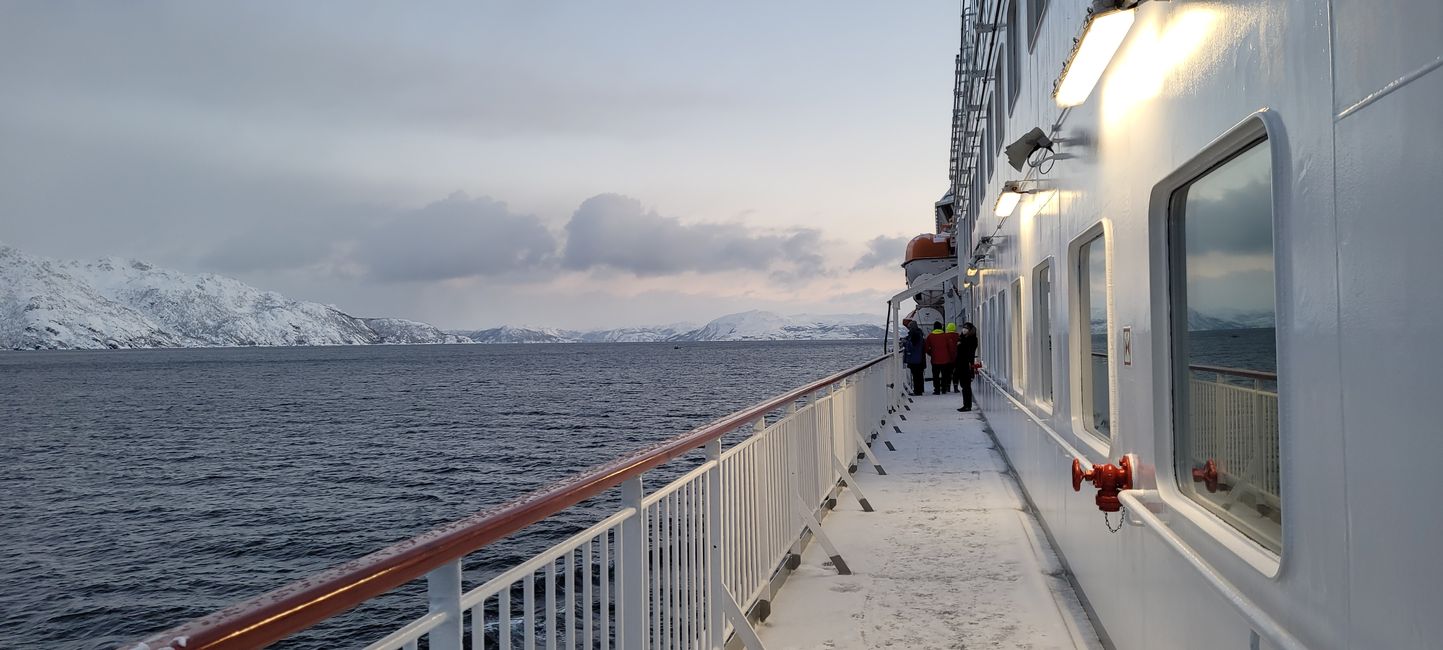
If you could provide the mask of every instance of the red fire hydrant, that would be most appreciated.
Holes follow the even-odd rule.
[[[1097,488],[1096,505],[1104,512],[1117,512],[1122,508],[1118,494],[1122,490],[1132,489],[1132,468],[1128,457],[1124,456],[1116,465],[1108,464],[1094,465],[1091,470],[1084,471],[1079,460],[1074,458],[1072,465],[1072,485],[1075,491],[1080,491],[1083,481],[1089,481]]]

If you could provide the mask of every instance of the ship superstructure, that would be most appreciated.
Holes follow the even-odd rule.
[[[1426,188],[1443,178],[1443,157],[1429,144],[1443,137],[1443,4],[1432,0],[1268,0],[1244,3],[1160,1],[967,0],[958,70],[960,122],[955,141],[959,263],[977,275],[967,297],[979,325],[986,369],[980,385],[984,412],[1108,642],[1117,648],[1234,647],[1439,647],[1443,625],[1431,593],[1443,576],[1437,545],[1443,530],[1430,463],[1443,454],[1443,438],[1421,387],[1432,385],[1443,350],[1430,325],[1443,319],[1443,295],[1431,280],[1443,223]]]

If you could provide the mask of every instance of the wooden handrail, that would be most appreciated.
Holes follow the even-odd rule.
[[[609,463],[602,464],[497,507],[483,511],[312,576],[149,637],[139,643],[122,647],[129,649],[217,650],[264,647],[315,625],[491,544],[546,518],[683,455],[800,398],[829,386],[892,357],[888,354],[775,397]]]

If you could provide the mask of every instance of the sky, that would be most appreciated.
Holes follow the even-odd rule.
[[[956,1],[801,0],[785,2],[431,2],[418,4],[353,2],[15,2],[0,7],[0,243],[59,259],[136,258],[186,271],[219,273],[296,298],[333,304],[353,315],[410,317],[453,329],[528,324],[582,329],[700,321],[751,308],[793,313],[881,313],[885,298],[902,287],[901,258],[906,239],[933,229],[932,204],[944,193],[957,23]]]

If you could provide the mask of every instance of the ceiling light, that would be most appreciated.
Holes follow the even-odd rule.
[[[1089,14],[1084,23],[1082,36],[1075,42],[1074,48],[1064,65],[1062,73],[1055,85],[1053,95],[1058,107],[1076,106],[1084,103],[1126,37],[1135,19],[1135,3],[1127,9],[1121,9],[1117,0],[1099,0],[1089,10]]]

